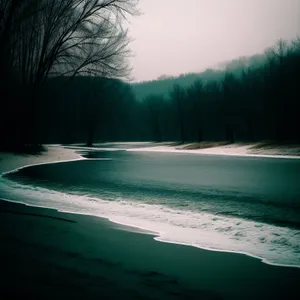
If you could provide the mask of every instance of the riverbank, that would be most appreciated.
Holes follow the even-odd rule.
[[[45,146],[45,151],[37,154],[21,154],[15,153],[17,154],[6,152],[0,152],[0,175],[3,173],[22,167],[30,165],[46,163],[82,159],[82,156],[75,151],[71,149],[66,149],[60,146]]]
[[[8,293],[12,296],[26,295],[40,299],[80,299],[84,297],[88,299],[242,299],[285,299],[287,293],[297,292],[300,278],[300,270],[295,268],[281,268],[261,263],[259,260],[239,254],[209,251],[180,245],[156,242],[151,235],[135,233],[133,228],[120,226],[96,217],[62,213],[52,210],[32,207],[0,201],[0,238],[1,280],[0,287],[3,294]]]
[[[210,251],[182,245],[157,242],[152,234],[142,234],[137,229],[112,223],[105,219],[89,216],[61,213],[54,210],[27,206],[8,202],[0,201],[0,239],[1,279],[0,287],[3,294],[8,291],[11,297],[25,295],[42,299],[58,298],[87,299],[244,299],[284,299],[287,295],[298,291],[298,283],[300,279],[300,268],[277,267],[265,264],[257,259],[241,254]],[[37,157],[23,157],[12,159],[13,165],[3,164],[5,160],[0,160],[0,173],[31,163],[42,163],[48,161],[69,160],[73,154],[75,159],[79,159],[79,155],[70,150],[58,148],[53,152],[51,150]]]
[[[248,143],[234,143],[232,144],[224,142],[210,142],[192,143],[164,142],[107,142],[103,143],[96,143],[91,147],[87,147],[82,144],[75,144],[66,146],[67,149],[90,151],[108,150],[111,151],[124,150],[122,151],[149,152],[176,153],[193,154],[206,155],[231,156],[254,157],[293,159],[300,159],[300,145],[296,144],[276,144],[268,142]]]
[[[168,143],[164,143],[150,144],[147,146],[138,148],[128,149],[128,151],[142,151],[151,152],[182,153],[186,153],[204,155],[214,155],[237,156],[260,157],[283,158],[296,159],[300,159],[300,145],[277,145],[269,143],[236,143],[232,144],[220,143],[215,143],[204,142],[200,143],[190,143],[184,144]]]

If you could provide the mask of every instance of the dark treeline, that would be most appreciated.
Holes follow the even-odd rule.
[[[300,38],[290,43],[280,40],[274,47],[267,50],[262,61],[262,56],[257,56],[248,61],[244,59],[233,61],[225,71],[209,71],[216,79],[208,79],[203,72],[193,83],[188,86],[175,83],[166,97],[165,90],[161,94],[152,88],[152,94],[146,96],[142,102],[144,106],[148,108],[149,124],[152,128],[152,140],[160,141],[167,140],[174,140],[184,142],[219,141],[229,141],[227,142],[270,140],[276,142],[300,142],[298,119],[300,114],[299,102],[300,58]],[[147,92],[152,83],[142,84],[135,86],[142,95],[142,88]],[[170,78],[154,84],[168,83],[174,79]]]
[[[32,149],[39,149],[41,143],[50,140],[54,141],[73,140],[75,131],[70,129],[73,125],[79,130],[76,139],[81,139],[81,132],[78,125],[85,118],[87,136],[85,139],[88,145],[92,143],[96,132],[96,118],[101,117],[104,121],[104,115],[96,113],[103,108],[98,105],[105,105],[102,100],[107,98],[107,90],[102,82],[95,84],[90,84],[92,76],[106,79],[107,84],[111,82],[108,78],[130,78],[131,69],[128,63],[131,53],[128,47],[130,40],[128,33],[123,24],[127,17],[138,14],[137,8],[138,0],[91,0],[87,1],[79,0],[59,0],[55,1],[43,0],[0,0],[0,105],[1,110],[0,121],[0,150],[26,151]],[[116,91],[126,95],[127,86],[118,84],[118,88],[111,95],[113,106],[116,96]],[[73,83],[62,83],[62,77]],[[108,125],[117,126],[112,120]],[[103,88],[103,96],[97,96]],[[114,134],[119,137],[123,135],[120,132]],[[97,104],[92,99],[97,99]]]
[[[0,150],[23,150],[36,147],[43,143],[84,143],[88,145],[102,141],[171,141],[190,142],[213,141],[255,141],[268,139],[277,142],[300,142],[297,120],[300,112],[298,107],[300,70],[300,38],[291,43],[281,41],[261,55],[240,58],[226,63],[226,70],[210,69],[202,73],[182,75],[176,78],[164,76],[155,81],[130,85],[118,79],[130,79],[130,68],[128,64],[130,53],[128,46],[130,40],[122,24],[127,15],[136,15],[137,0],[92,0],[88,1],[76,0],[51,1],[45,0],[0,0],[0,95],[1,99],[0,131],[1,137]]]
[[[179,85],[186,88],[193,84],[196,80],[201,79],[204,83],[210,81],[216,80],[218,81],[222,79],[224,75],[224,70],[230,71],[232,73],[239,76],[243,70],[247,69],[249,66],[254,67],[258,67],[262,66],[265,62],[266,58],[266,54],[257,54],[252,56],[246,57],[241,57],[237,59],[230,61],[218,64],[215,69],[211,68],[207,69],[203,72],[199,73],[192,73],[182,74],[176,77],[172,76],[162,75],[158,79],[150,81],[146,81],[132,84],[133,89],[136,96],[138,100],[143,100],[147,96],[155,91],[156,94],[167,96],[175,84]]]
[[[91,146],[94,142],[113,141],[178,141],[183,142],[224,141],[228,142],[270,140],[277,142],[300,142],[297,120],[300,112],[298,108],[298,99],[300,60],[300,44],[298,39],[291,44],[280,41],[263,55],[238,59],[227,64],[227,70],[210,70],[197,75],[193,74],[172,78],[164,78],[150,83],[163,86],[163,92],[159,94],[153,86],[149,89],[149,83],[138,84],[141,93],[146,95],[142,101],[136,95],[136,84],[129,84],[117,79],[111,79],[94,76],[79,76],[72,79],[68,77],[59,77],[47,80],[40,90],[40,97],[36,110],[38,126],[36,132],[40,143],[84,143]],[[185,83],[190,80],[190,84],[179,84],[185,77]]]
[[[137,140],[144,135],[139,129],[139,107],[136,101],[130,85],[119,80],[88,76],[75,77],[71,82],[68,78],[58,78],[50,80],[44,85],[43,96],[39,103],[38,113],[40,125],[38,129],[39,139],[44,143],[84,143],[90,146],[96,141],[118,141]]]

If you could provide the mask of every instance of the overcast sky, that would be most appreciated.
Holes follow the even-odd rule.
[[[142,15],[132,20],[130,27],[131,35],[134,40],[130,46],[135,56],[132,60],[134,81],[152,80],[163,74],[170,75],[178,75],[182,73],[201,71],[208,67],[214,66],[221,62],[236,58],[240,56],[260,53],[280,38],[291,39],[300,34],[300,0],[140,0],[139,7]]]

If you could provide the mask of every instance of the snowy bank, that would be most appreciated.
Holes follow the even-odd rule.
[[[200,144],[186,144],[177,146],[173,145],[159,144],[161,145],[156,146],[136,148],[132,149],[128,149],[127,151],[138,151],[159,152],[182,153],[198,154],[207,155],[218,155],[239,156],[262,157],[282,158],[299,159],[300,157],[300,146],[298,145],[293,146],[279,145],[274,146],[270,145],[265,146],[260,144],[232,144],[202,148]]]

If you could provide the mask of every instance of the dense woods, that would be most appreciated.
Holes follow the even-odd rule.
[[[298,128],[299,102],[300,56],[300,38],[290,42],[279,40],[274,47],[267,49],[263,55],[258,55],[248,58],[243,58],[227,63],[225,70],[208,70],[200,74],[191,74],[183,75],[177,78],[165,78],[155,81],[136,84],[134,90],[144,106],[149,107],[148,111],[153,134],[150,139],[158,141],[165,140],[174,140],[182,142],[199,142],[207,140],[214,141],[226,141],[232,143],[238,141],[251,141],[268,140],[276,142],[300,142],[300,136]]]
[[[74,78],[71,82],[66,78],[58,78],[49,80],[45,86],[44,92],[44,96],[40,103],[39,115],[39,136],[43,143],[84,143],[90,146],[96,141],[105,141],[114,140],[118,141],[133,140],[137,139],[135,127],[139,127],[136,123],[137,107],[134,100],[135,98],[130,85],[119,80],[88,76],[84,76]]]
[[[298,38],[291,43],[280,41],[273,47],[266,50],[264,54],[240,59],[227,63],[224,70],[208,70],[198,74],[188,74],[173,78],[163,78],[156,81],[132,84],[125,83],[121,81],[96,77],[79,77],[62,88],[63,84],[60,79],[50,81],[43,101],[48,103],[42,106],[44,112],[39,113],[41,128],[45,131],[40,135],[52,142],[83,142],[90,145],[96,141],[176,141],[183,142],[224,141],[228,142],[269,140],[275,142],[300,142],[297,122],[299,113],[298,95],[300,72],[300,42]]]
[[[299,37],[291,42],[281,40],[262,54],[249,57],[244,57],[222,64],[217,69],[210,69],[198,74],[183,74],[177,77],[170,77],[163,75],[156,80],[130,84],[122,80],[130,80],[130,68],[128,61],[130,54],[128,46],[130,40],[121,23],[129,15],[137,14],[135,7],[137,1],[105,0],[94,0],[90,1],[74,0],[59,1],[35,0],[20,1],[12,0],[0,0],[0,67],[1,113],[0,123],[1,137],[1,150],[23,150],[27,147],[39,145],[43,143],[84,143],[88,145],[102,141],[177,141],[181,142],[224,141],[228,142],[270,140],[276,142],[300,142],[298,121],[299,113],[300,43]]]
[[[10,150],[32,148],[37,147],[43,141],[39,131],[41,122],[46,123],[40,110],[43,106],[42,101],[46,96],[47,87],[44,85],[52,78],[66,77],[70,79],[79,76],[99,76],[103,78],[129,78],[131,70],[128,59],[131,54],[128,46],[130,39],[127,31],[123,25],[128,16],[132,16],[137,14],[136,6],[139,0],[88,0],[60,0],[56,1],[42,0],[0,0],[0,62],[1,118],[0,128],[1,132],[1,148]]]

